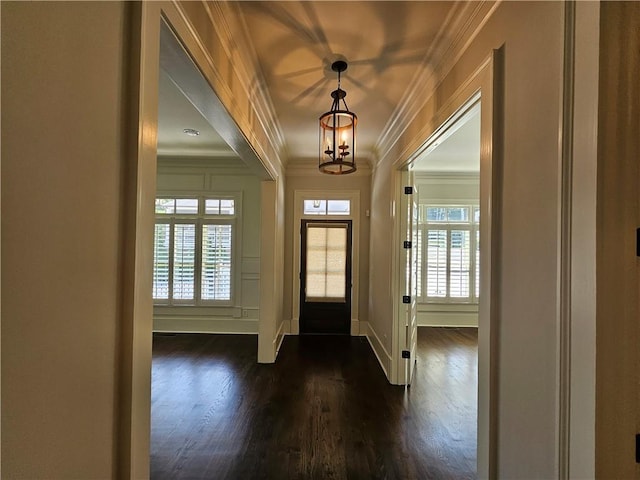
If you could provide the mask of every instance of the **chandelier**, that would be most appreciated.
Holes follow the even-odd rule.
[[[348,109],[345,99],[346,93],[340,86],[341,75],[347,68],[347,63],[343,61],[336,61],[331,66],[332,70],[338,73],[338,88],[330,93],[333,100],[330,111],[321,115],[319,119],[319,170],[323,173],[337,175],[348,174],[356,171],[355,150],[357,116]],[[341,108],[341,101],[344,108]]]

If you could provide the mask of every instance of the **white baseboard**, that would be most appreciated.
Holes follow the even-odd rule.
[[[299,335],[300,331],[299,326],[299,318],[292,318],[290,321],[290,328],[289,333],[292,335]]]
[[[387,351],[373,328],[369,323],[366,337],[388,380],[390,379],[390,374],[391,368],[392,358],[388,351]]]
[[[283,341],[286,334],[286,327],[287,321],[282,321],[279,326],[274,339],[274,348],[275,346],[274,353],[275,351],[274,358],[274,362],[277,358],[278,354]]]
[[[210,333],[233,334],[258,334],[258,319],[231,318],[219,317],[218,318],[170,317],[155,317],[153,321],[153,332],[160,332],[183,333]]]
[[[369,323],[366,321],[360,321],[359,323],[359,327],[358,331],[357,336],[367,336],[369,331]]]
[[[422,312],[418,312],[418,326],[431,326],[454,327],[478,327],[478,312]]]

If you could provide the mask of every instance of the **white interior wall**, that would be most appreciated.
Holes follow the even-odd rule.
[[[392,249],[393,239],[390,231],[394,221],[396,210],[394,188],[396,184],[396,177],[398,173],[391,170],[388,165],[375,166],[372,173],[371,190],[370,240],[369,264],[369,301],[368,305],[369,317],[369,340],[388,378],[391,372],[392,354],[393,350],[392,345],[393,310],[394,306],[393,296],[394,292],[391,284],[392,274]]]
[[[263,281],[260,292],[260,309],[261,315],[259,326],[258,363],[271,363],[275,362],[281,344],[288,324],[283,313],[284,275],[283,267],[285,255],[285,182],[281,176],[272,181],[263,181],[261,187],[262,198],[261,233],[261,265],[260,269],[262,278],[275,279],[275,281]]]
[[[158,164],[157,196],[235,194],[239,194],[241,201],[241,210],[237,212],[237,220],[234,232],[236,247],[240,247],[238,252],[233,257],[235,264],[232,270],[233,280],[233,306],[167,306],[155,305],[154,310],[154,331],[171,332],[242,333],[258,333],[260,282],[260,248],[261,180],[252,174],[249,170],[239,159],[217,160],[210,160],[179,158],[160,158]]]

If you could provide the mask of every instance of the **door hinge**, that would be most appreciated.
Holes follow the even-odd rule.
[[[639,258],[640,256],[640,228],[637,228],[636,235],[636,239],[637,243],[636,244],[636,253]]]
[[[411,296],[407,295],[404,295],[402,298],[402,302],[403,304],[407,304],[411,303]]]
[[[413,188],[412,186],[405,186],[404,189],[404,194],[409,195],[413,194],[414,193]]]
[[[403,246],[406,249],[411,249],[412,247],[412,242],[410,241],[404,241]]]
[[[636,463],[640,463],[640,434],[636,434],[636,447],[635,449]]]
[[[402,358],[405,359],[409,359],[410,357],[410,351],[408,350],[402,350]]]

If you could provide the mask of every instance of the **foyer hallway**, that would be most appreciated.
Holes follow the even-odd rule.
[[[285,338],[276,365],[256,364],[257,337],[244,335],[155,334],[153,343],[151,478],[157,480],[172,479],[399,479],[472,479],[476,477],[477,329],[420,327],[416,376],[410,389],[389,385],[365,337],[340,336],[289,336]]]

